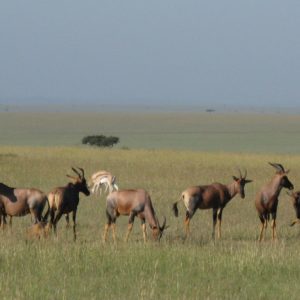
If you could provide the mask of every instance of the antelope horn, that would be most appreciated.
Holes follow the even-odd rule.
[[[79,177],[80,179],[81,177],[81,175],[73,166],[72,169]]]
[[[239,173],[240,178],[242,178],[242,174],[240,168],[238,166],[237,169]]]
[[[274,167],[277,171],[284,173],[285,172],[284,168],[281,164],[275,163],[273,163],[269,162],[270,165]]]
[[[166,218],[164,215],[163,219],[163,223],[161,227],[160,225],[160,229],[161,231],[165,229],[166,223]]]
[[[290,225],[291,227],[295,225],[295,224],[299,224],[300,222],[300,218],[299,220],[298,218],[294,220]]]
[[[82,177],[83,179],[85,175],[84,170],[83,168],[77,167],[77,169],[79,169],[82,173]]]

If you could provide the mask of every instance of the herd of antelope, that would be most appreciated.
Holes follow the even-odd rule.
[[[28,229],[29,234],[37,237],[46,236],[52,229],[57,236],[57,223],[64,214],[69,227],[69,214],[72,213],[73,227],[73,237],[76,241],[76,215],[79,202],[79,193],[90,196],[90,192],[101,195],[103,188],[108,194],[106,201],[106,213],[107,221],[104,228],[103,241],[107,240],[109,229],[112,229],[113,240],[116,241],[116,219],[121,215],[129,216],[128,225],[125,241],[127,241],[133,226],[135,217],[140,218],[144,242],[147,241],[146,221],[152,231],[154,240],[159,240],[167,227],[165,216],[161,225],[155,212],[149,193],[143,189],[119,189],[116,183],[116,177],[107,171],[98,171],[92,175],[89,184],[86,180],[84,170],[80,168],[71,168],[76,175],[66,175],[72,180],[67,185],[54,188],[48,195],[37,189],[12,188],[0,182],[0,225],[4,228],[7,223],[6,218],[10,217],[9,225],[12,226],[12,218],[30,214],[32,219],[32,226]],[[233,181],[227,185],[216,183],[189,187],[181,193],[180,199],[172,205],[175,216],[178,216],[178,202],[182,201],[186,210],[184,223],[186,237],[190,236],[190,222],[197,209],[212,209],[213,215],[213,228],[212,237],[215,238],[215,229],[217,225],[217,237],[221,239],[221,232],[222,212],[228,202],[238,194],[241,198],[245,198],[245,185],[253,181],[247,178],[247,170],[243,176],[239,169],[239,177],[233,176]],[[276,240],[276,219],[279,197],[282,187],[293,191],[294,187],[287,176],[288,172],[280,163],[268,163],[277,170],[270,182],[264,185],[257,194],[255,201],[255,205],[261,224],[259,241],[264,240],[264,233],[271,216],[272,239]],[[290,226],[300,222],[300,191],[287,193],[293,199],[293,203],[296,213],[296,218]],[[47,211],[43,216],[43,210],[47,205]],[[50,221],[47,220],[50,214]]]

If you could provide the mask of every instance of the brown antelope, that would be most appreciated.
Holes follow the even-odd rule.
[[[275,175],[268,184],[264,185],[258,193],[256,197],[255,204],[261,224],[261,228],[259,237],[259,241],[263,240],[264,235],[264,231],[266,230],[268,222],[271,214],[272,220],[272,225],[271,223],[272,233],[272,238],[274,241],[277,237],[276,228],[276,218],[278,202],[278,198],[282,188],[286,188],[290,190],[294,188],[292,183],[288,179],[287,175],[289,171],[285,171],[282,165],[277,163],[268,163],[276,169],[276,173]]]
[[[48,197],[49,208],[44,218],[46,221],[49,213],[50,213],[50,227],[53,225],[55,234],[57,234],[56,230],[57,224],[59,220],[63,214],[68,214],[72,211],[73,225],[73,232],[74,240],[76,240],[76,219],[77,207],[79,203],[79,193],[81,192],[87,196],[89,196],[90,192],[87,186],[86,180],[84,176],[84,170],[81,168],[77,168],[82,172],[80,173],[74,168],[71,169],[78,175],[77,177],[66,175],[74,181],[70,183],[69,182],[66,186],[54,188],[49,194]]]
[[[105,192],[109,191],[110,194],[113,190],[118,190],[118,187],[116,183],[116,177],[111,174],[110,172],[102,170],[95,173],[91,176],[90,185],[91,191],[92,193],[96,193],[99,192],[101,196],[102,190],[102,186],[106,187],[105,188]]]
[[[109,228],[112,227],[113,236],[113,240],[116,241],[115,227],[116,219],[121,215],[125,215],[129,216],[129,220],[127,232],[125,239],[127,241],[133,226],[134,220],[137,215],[141,220],[144,243],[147,239],[146,232],[146,228],[145,221],[147,221],[152,231],[154,240],[160,240],[164,230],[167,228],[166,224],[166,220],[165,216],[161,227],[154,210],[150,196],[146,190],[140,189],[135,189],[131,190],[125,190],[115,191],[111,193],[107,196],[106,210],[107,220],[104,231],[103,240],[106,241]]]
[[[296,224],[300,224],[300,191],[296,191],[298,192],[287,193],[292,199],[294,208],[296,213],[296,218],[290,225],[290,226],[294,226]]]
[[[185,229],[186,237],[190,235],[190,231],[189,227],[190,221],[197,209],[213,209],[213,228],[212,237],[215,238],[215,228],[218,222],[218,238],[222,237],[221,236],[221,229],[222,213],[224,208],[227,204],[236,194],[240,194],[241,198],[245,198],[244,188],[246,184],[253,181],[246,179],[247,171],[243,177],[239,169],[239,178],[233,176],[233,182],[227,185],[219,183],[215,183],[208,185],[196,186],[190,187],[183,191],[179,200],[173,204],[173,210],[176,217],[178,216],[178,210],[177,206],[178,202],[182,200],[186,208]]]
[[[32,220],[34,224],[42,220],[42,213],[45,205],[47,201],[47,196],[41,191],[37,189],[33,188],[28,189],[24,188],[16,188],[10,187],[0,182],[0,221],[2,216],[3,225],[7,224],[6,223],[6,216],[10,216],[10,226],[11,224],[12,217],[19,216],[23,216],[29,214],[32,216]]]

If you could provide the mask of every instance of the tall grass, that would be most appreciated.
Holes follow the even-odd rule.
[[[118,183],[121,188],[144,188],[148,190],[160,220],[164,214],[170,227],[159,244],[151,241],[144,245],[138,219],[127,244],[123,240],[126,231],[127,217],[119,218],[117,222],[118,243],[114,244],[111,239],[104,245],[101,239],[105,218],[105,197],[81,197],[78,212],[78,240],[74,244],[71,231],[65,229],[65,222],[62,218],[58,226],[58,239],[53,236],[46,240],[27,240],[26,230],[30,223],[30,217],[14,218],[12,232],[8,229],[0,233],[0,299],[233,299],[280,299],[284,298],[297,299],[300,291],[298,281],[300,276],[299,239],[299,228],[287,226],[295,216],[289,197],[283,192],[280,198],[278,213],[278,242],[272,243],[269,229],[266,241],[261,244],[257,242],[259,223],[254,207],[255,194],[261,185],[270,179],[274,171],[266,162],[270,161],[279,162],[291,170],[289,177],[297,189],[300,178],[300,155],[218,153],[156,150],[105,150],[70,147],[7,147],[0,147],[1,181],[12,186],[35,187],[48,191],[67,182],[66,174],[70,172],[70,166],[84,167],[87,176],[100,169],[107,169],[117,176]],[[179,204],[179,218],[174,217],[171,210],[172,203],[177,200],[182,190],[190,185],[210,183],[214,181],[229,183],[232,175],[237,175],[236,166],[248,169],[248,177],[255,181],[246,187],[246,199],[235,198],[228,204],[223,213],[222,240],[213,242],[211,238],[212,224],[211,211],[197,211],[191,222],[192,237],[184,240],[183,228],[184,208]]]

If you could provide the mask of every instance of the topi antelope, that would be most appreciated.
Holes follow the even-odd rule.
[[[107,220],[104,231],[103,240],[106,241],[109,228],[112,227],[113,236],[113,240],[116,241],[115,227],[116,219],[121,215],[125,215],[129,216],[129,222],[126,236],[124,241],[127,241],[133,226],[134,220],[137,215],[141,220],[144,243],[147,239],[146,232],[146,228],[145,221],[147,221],[152,231],[154,240],[160,240],[164,230],[167,228],[166,224],[166,220],[165,216],[161,227],[157,218],[152,204],[150,196],[146,190],[140,189],[136,189],[132,190],[125,190],[115,191],[111,193],[107,196],[106,210]]]
[[[276,218],[278,202],[278,198],[282,188],[286,188],[293,191],[293,184],[289,180],[287,176],[289,170],[285,171],[282,165],[277,163],[268,163],[276,169],[276,173],[269,183],[263,186],[259,192],[256,197],[255,204],[261,224],[261,228],[260,232],[259,241],[263,239],[264,235],[264,231],[266,230],[268,222],[271,214],[272,220],[272,225],[271,223],[272,231],[272,238],[274,241],[277,237],[276,230]]]
[[[90,179],[91,184],[90,185],[91,191],[92,193],[96,193],[99,192],[101,196],[102,188],[103,185],[105,187],[105,191],[106,193],[108,189],[110,194],[113,190],[118,190],[118,187],[116,183],[116,177],[111,174],[110,172],[102,170],[95,173],[91,176],[91,181]]]
[[[298,192],[287,193],[292,199],[294,208],[296,213],[296,218],[290,225],[290,226],[294,226],[296,224],[300,224],[300,191],[296,191]]]
[[[0,221],[2,217],[3,225],[7,224],[6,223],[6,215],[10,216],[10,226],[12,223],[12,217],[19,216],[23,216],[29,214],[31,214],[34,225],[42,220],[42,213],[45,205],[47,201],[47,196],[41,191],[37,189],[33,188],[28,189],[24,188],[13,188],[6,185],[0,182]]]
[[[246,179],[247,171],[243,177],[239,169],[239,178],[233,176],[233,182],[227,185],[219,183],[215,183],[208,185],[196,186],[190,187],[183,191],[179,200],[173,204],[173,210],[176,217],[178,216],[178,210],[177,206],[178,202],[182,200],[186,208],[185,229],[186,237],[190,235],[190,231],[189,227],[190,221],[197,209],[213,209],[213,228],[212,237],[215,238],[215,228],[218,223],[218,238],[222,237],[221,236],[221,229],[222,213],[224,208],[227,204],[236,194],[240,194],[241,198],[245,198],[244,188],[246,184],[253,181]]]
[[[55,234],[57,234],[56,229],[57,224],[59,220],[63,214],[73,213],[73,230],[74,242],[76,239],[76,219],[77,207],[79,203],[79,193],[81,192],[87,196],[91,195],[90,194],[84,175],[84,171],[82,168],[78,168],[81,172],[81,173],[74,168],[71,169],[79,176],[74,177],[74,176],[67,175],[67,177],[71,178],[73,182],[69,183],[63,187],[58,187],[53,190],[49,193],[48,198],[49,207],[47,212],[44,218],[46,221],[50,212],[50,226],[53,225]]]

